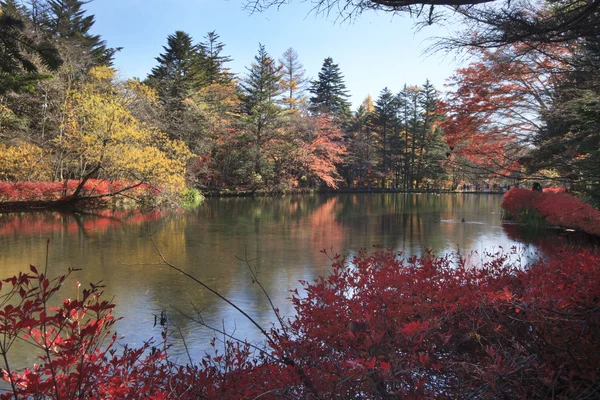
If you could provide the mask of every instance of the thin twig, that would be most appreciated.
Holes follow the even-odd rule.
[[[171,263],[166,260],[163,254],[159,250],[155,241],[152,235],[149,235],[150,239],[155,251],[164,264],[165,265],[187,277],[200,285],[219,298],[224,301],[235,309],[251,322],[251,323],[257,327],[262,334],[272,345],[276,346],[275,342],[262,326],[255,321],[251,316],[230,300],[194,276],[183,270]]]
[[[179,326],[177,326],[177,329],[181,337],[188,359],[190,363],[190,367],[193,366],[193,361],[190,353],[186,342],[183,334]]]
[[[286,326],[278,310],[274,305],[271,298],[258,278],[256,271],[252,267],[248,258],[247,249],[245,249],[245,256],[243,260],[237,256],[235,256],[238,260],[245,263],[252,276],[252,282],[257,284],[267,299],[270,305],[271,309],[275,315],[278,321],[283,332],[287,337],[287,331]]]

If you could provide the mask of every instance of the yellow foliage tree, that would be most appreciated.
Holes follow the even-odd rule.
[[[198,116],[198,126],[205,139],[206,146],[204,152],[200,153],[198,159],[194,162],[190,172],[193,178],[202,185],[207,185],[210,180],[219,187],[235,167],[236,162],[240,157],[237,141],[239,134],[239,122],[241,102],[237,87],[237,82],[230,82],[216,83],[206,86],[184,101],[185,105]]]
[[[192,98],[184,100],[184,104],[197,112],[203,122],[204,127],[211,138],[215,139],[222,135],[224,130],[232,124],[233,120],[239,117],[239,108],[241,103],[235,82],[230,82],[219,84],[212,84],[205,87],[196,92]]]
[[[35,180],[48,180],[51,175],[51,168],[43,150],[36,145],[25,142],[22,142],[17,145],[9,146],[0,143],[0,180],[20,181]]]
[[[96,176],[107,179],[116,179],[147,183],[168,190],[176,192],[183,190],[186,165],[192,154],[183,142],[169,139],[166,134],[156,128],[138,120],[133,116],[128,107],[132,102],[156,102],[156,93],[138,81],[120,82],[115,79],[115,71],[107,67],[96,67],[89,72],[89,80],[76,90],[70,92],[64,109],[65,117],[61,135],[57,137],[55,143],[61,155],[60,160],[69,175],[82,179]]]

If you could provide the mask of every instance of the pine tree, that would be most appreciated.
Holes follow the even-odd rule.
[[[421,115],[420,131],[418,136],[419,146],[417,166],[416,186],[418,188],[424,179],[434,180],[439,179],[443,172],[440,163],[445,157],[446,148],[443,142],[441,132],[436,123],[441,117],[438,111],[438,107],[439,97],[437,91],[428,79],[420,88],[418,102]]]
[[[205,37],[205,41],[200,44],[199,49],[204,54],[204,58],[202,60],[202,67],[204,71],[206,83],[209,84],[213,84],[217,83],[222,84],[231,82],[233,78],[233,74],[229,73],[225,65],[227,63],[232,61],[232,58],[221,54],[225,46],[225,44],[219,41],[220,36],[214,31],[210,31]]]
[[[407,181],[408,185],[408,189],[414,189],[417,182],[417,175],[418,171],[416,161],[418,140],[421,122],[419,108],[419,86],[410,86],[407,93],[408,95],[408,104],[410,116],[407,122],[407,132],[410,132],[410,164],[409,173]]]
[[[531,136],[531,142],[535,147],[522,160],[529,173],[538,173],[544,169],[556,171],[571,188],[582,192],[595,207],[600,208],[600,37],[580,44],[579,53],[572,63],[573,70],[561,76],[561,81],[552,90],[553,101],[549,108],[541,111],[542,126]]]
[[[82,7],[88,2],[79,0],[49,0],[47,14],[44,23],[51,36],[55,37],[62,46],[67,46],[80,52],[82,57],[88,59],[85,63],[86,71],[93,66],[105,65],[110,66],[112,64],[114,53],[120,49],[107,48],[105,41],[101,39],[100,35],[94,35],[89,33],[95,22],[95,15],[86,15],[86,11]],[[78,64],[85,64],[80,60],[74,60]]]
[[[277,129],[281,124],[283,111],[276,103],[276,99],[281,93],[281,68],[277,66],[275,60],[269,56],[264,46],[260,43],[258,53],[255,57],[255,61],[248,70],[247,76],[242,81],[241,85],[243,96],[244,109],[246,114],[245,120],[250,138],[254,148],[254,172],[259,175],[263,175],[266,171],[263,164],[263,153],[265,145],[277,134]]]
[[[446,148],[442,140],[442,135],[437,123],[440,118],[438,111],[438,93],[428,80],[422,87],[404,85],[403,89],[396,97],[396,116],[397,120],[392,138],[393,168],[395,172],[398,186],[402,180],[404,190],[417,189],[424,183],[439,179],[443,173],[440,163],[445,157]]]
[[[418,98],[419,89],[415,86],[409,86],[405,84],[401,92],[397,95],[398,109],[398,116],[401,128],[398,134],[403,136],[398,141],[400,145],[399,151],[402,160],[398,163],[397,168],[401,170],[403,186],[405,190],[413,189],[414,180],[414,162],[416,154],[416,139],[419,121]]]
[[[167,105],[167,108],[178,108],[181,101],[206,84],[206,78],[201,64],[205,57],[198,46],[193,44],[193,41],[190,35],[182,31],[177,31],[173,34],[168,36],[167,41],[167,46],[163,46],[164,52],[157,57],[158,65],[153,68],[148,76],[147,81],[150,86],[156,88],[162,101]]]
[[[343,76],[338,65],[334,63],[332,58],[328,57],[324,61],[322,68],[318,75],[318,80],[312,82],[309,91],[315,96],[310,99],[311,104],[310,109],[314,112],[322,112],[331,113],[343,121],[348,119],[350,115],[350,106],[347,99],[349,96],[346,89]]]
[[[304,75],[305,71],[303,66],[298,59],[298,55],[294,49],[288,48],[283,54],[281,59],[279,61],[282,68],[282,77],[281,84],[283,92],[283,103],[288,106],[290,110],[300,108],[306,101],[306,97],[303,95],[306,88],[307,80]]]

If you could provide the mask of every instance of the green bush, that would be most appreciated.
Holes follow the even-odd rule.
[[[200,190],[192,188],[185,188],[181,193],[181,204],[185,207],[191,208],[196,207],[204,201],[204,197]]]

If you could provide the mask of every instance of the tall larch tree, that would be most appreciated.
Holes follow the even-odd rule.
[[[283,110],[277,105],[277,99],[281,92],[281,69],[276,62],[267,52],[264,45],[260,44],[255,60],[249,68],[247,74],[241,83],[241,87],[243,95],[243,106],[245,113],[244,120],[250,141],[253,148],[253,161],[254,183],[258,185],[269,179],[273,172],[270,168],[269,162],[265,157],[266,146],[278,136],[282,123]]]
[[[374,172],[377,161],[377,156],[375,128],[374,122],[376,114],[372,98],[369,95],[362,103],[352,117],[348,127],[348,136],[347,140],[348,151],[346,154],[344,165],[344,176],[349,187],[363,187],[370,184],[369,179]]]
[[[416,187],[419,188],[426,180],[431,181],[438,180],[443,174],[441,164],[444,159],[448,148],[446,144],[443,140],[440,125],[442,117],[439,105],[439,96],[437,91],[430,81],[426,80],[419,93],[419,105],[421,117],[420,131],[418,137],[418,145]]]
[[[386,178],[391,174],[391,149],[390,142],[393,131],[396,124],[397,105],[395,97],[391,91],[386,87],[381,92],[375,104],[375,110],[376,114],[375,121],[380,141],[380,145],[379,149],[381,162],[379,170],[382,175],[382,186],[387,187]]]
[[[415,103],[411,101],[413,92],[413,88],[405,84],[402,90],[397,94],[398,114],[398,119],[401,127],[396,144],[395,154],[397,154],[396,161],[396,176],[402,176],[398,180],[398,185],[401,183],[403,189],[406,190],[410,188],[409,182],[411,178],[410,175],[411,166],[410,151],[410,139],[412,135],[410,120],[413,114],[411,110],[411,105]]]
[[[346,121],[350,115],[350,105],[347,99],[349,96],[344,80],[343,76],[338,65],[334,63],[332,57],[327,57],[324,61],[321,70],[318,74],[318,79],[312,82],[309,91],[314,96],[310,98],[310,108],[313,112],[320,113],[330,113],[337,117],[340,121]]]
[[[281,86],[283,93],[283,104],[287,106],[290,110],[299,109],[306,101],[304,94],[308,80],[305,77],[305,70],[299,59],[297,52],[292,48],[288,48],[283,54],[279,61],[282,68],[282,73]]]

